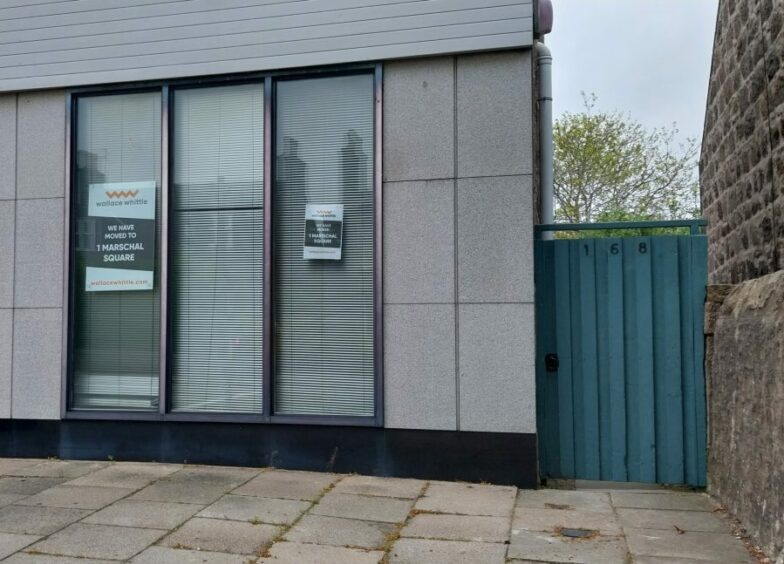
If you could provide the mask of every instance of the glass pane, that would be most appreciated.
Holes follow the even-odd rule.
[[[373,75],[364,74],[344,77],[282,81],[277,84],[276,143],[276,178],[274,198],[275,323],[276,333],[275,368],[275,413],[290,414],[369,416],[374,415],[373,288],[374,195],[373,188]],[[330,213],[329,221],[320,221],[315,214]],[[309,252],[305,250],[306,228]]]
[[[78,99],[73,224],[75,261],[72,407],[76,409],[108,409],[156,411],[158,403],[160,300],[158,271],[161,129],[161,95],[157,92],[106,96],[86,97]]]
[[[263,337],[263,138],[263,84],[176,90],[174,104],[172,222],[171,227],[172,263],[170,267],[172,331],[172,411],[262,413]]]

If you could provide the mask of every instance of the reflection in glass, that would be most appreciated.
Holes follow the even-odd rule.
[[[73,226],[74,260],[72,356],[73,381],[71,407],[77,409],[158,411],[160,301],[158,252],[159,230],[155,221],[153,290],[86,291],[86,272],[89,261],[94,261],[101,220],[89,213],[89,185],[113,183],[155,183],[155,218],[159,217],[161,134],[161,97],[159,92],[78,98],[77,105],[76,146],[76,168],[73,192],[74,220]]]
[[[171,242],[172,247],[171,282],[172,355],[171,360],[172,392],[172,411],[247,413],[262,413],[263,341],[263,158],[263,85],[257,84],[175,90],[173,139],[174,143]]]
[[[277,82],[276,146],[277,150],[274,201],[275,331],[275,411],[281,414],[372,416],[374,412],[373,285],[374,198],[372,161],[374,120],[373,111],[373,75],[360,75]],[[304,207],[309,204],[344,205],[342,260],[303,260]]]

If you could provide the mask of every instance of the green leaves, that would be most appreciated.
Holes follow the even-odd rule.
[[[585,110],[579,113],[565,112],[554,124],[554,130],[556,221],[575,223],[608,221],[659,220],[695,217],[699,215],[699,190],[697,176],[697,142],[691,138],[681,145],[674,142],[678,131],[676,127],[649,130],[629,117],[618,112],[595,112],[596,96],[583,94]]]

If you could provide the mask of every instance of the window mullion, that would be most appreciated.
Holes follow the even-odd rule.
[[[160,293],[161,297],[160,318],[160,364],[159,391],[159,412],[162,416],[166,414],[168,407],[168,343],[169,314],[168,285],[169,248],[169,211],[170,179],[170,107],[171,99],[168,85],[162,87],[161,118],[161,148],[162,152],[161,165],[161,223],[160,230],[161,234],[160,251]]]
[[[263,412],[265,416],[271,417],[273,413],[273,391],[274,374],[273,351],[274,336],[273,311],[272,243],[273,233],[272,225],[273,163],[273,148],[272,144],[273,134],[273,102],[272,98],[273,82],[271,76],[266,76],[264,83],[264,237],[263,261],[264,265],[263,300],[264,329],[263,364]]]

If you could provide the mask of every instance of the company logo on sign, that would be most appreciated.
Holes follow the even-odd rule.
[[[89,186],[89,215],[96,217],[106,217],[154,220],[156,207],[156,182],[130,182],[128,183],[94,184]]]
[[[132,198],[137,196],[140,190],[128,190],[126,191],[106,191],[105,193],[107,197],[111,199],[114,198]]]

